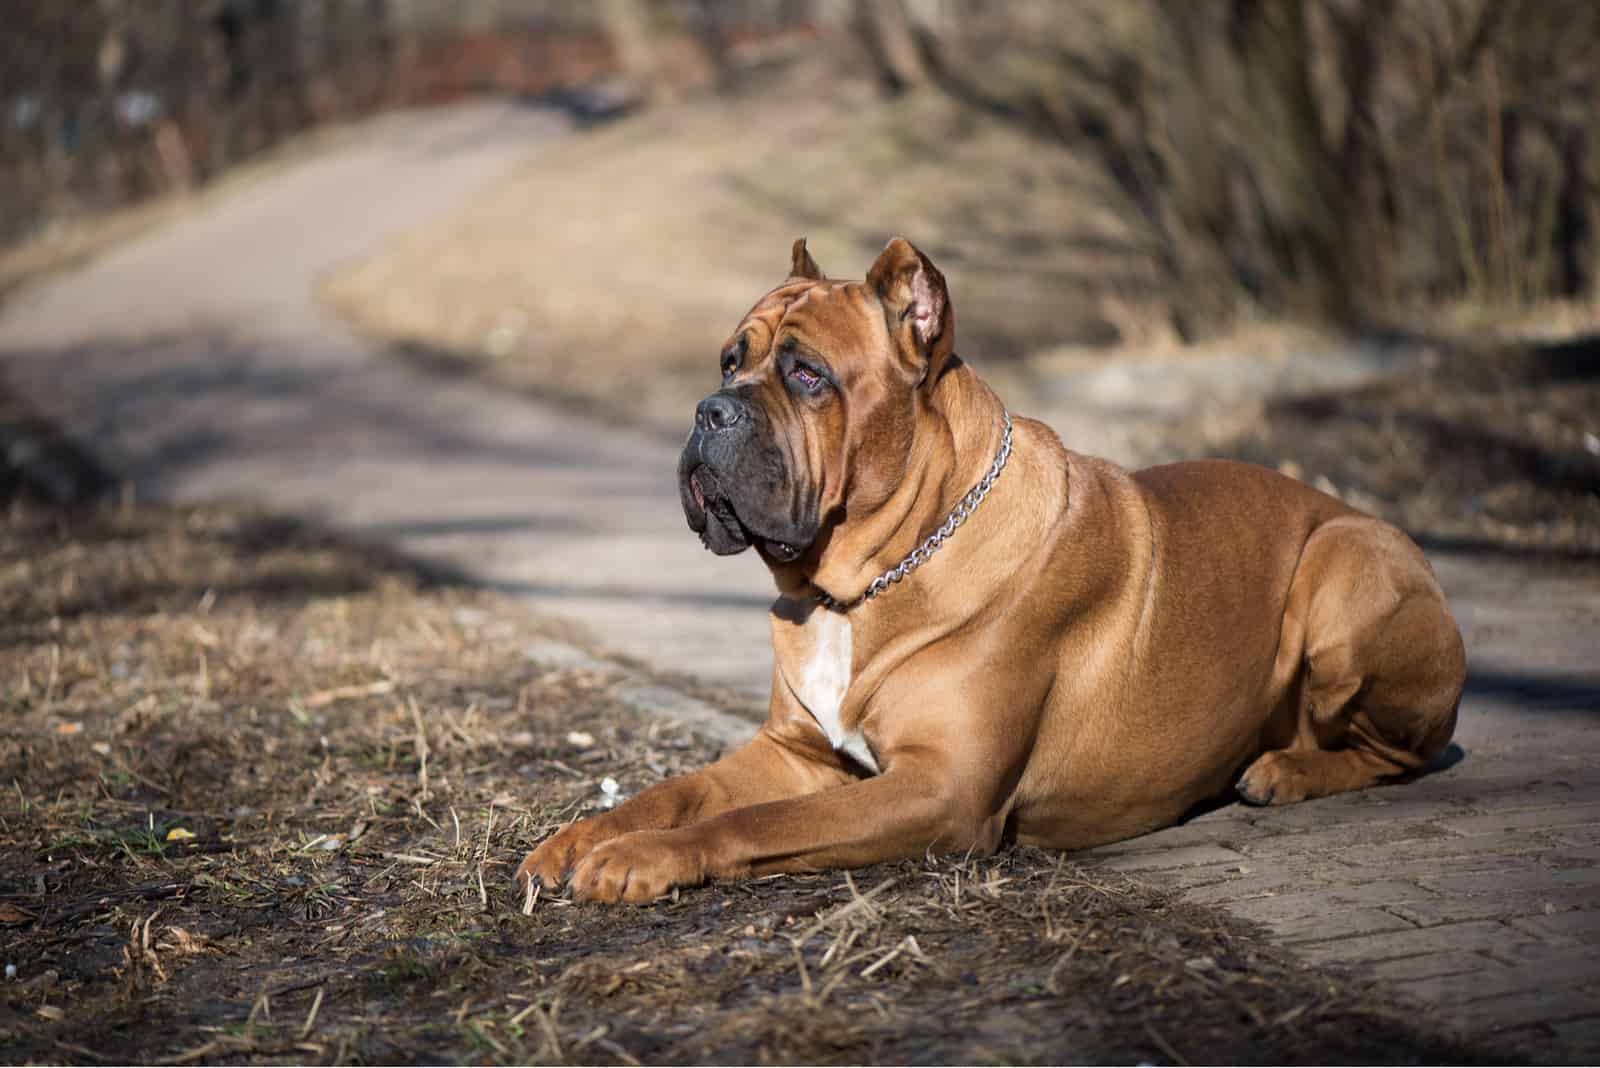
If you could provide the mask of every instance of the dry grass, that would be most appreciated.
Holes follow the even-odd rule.
[[[546,832],[601,801],[600,780],[615,776],[624,794],[716,755],[678,725],[639,719],[610,697],[618,675],[541,669],[522,650],[551,629],[504,598],[423,582],[398,563],[269,518],[223,509],[118,509],[73,515],[17,504],[0,528],[0,696],[7,718],[0,740],[0,845],[10,859],[0,880],[0,959],[18,969],[0,997],[0,1039],[8,1060],[71,1062],[646,1062],[1219,1060],[1467,1060],[1487,1055],[1431,1035],[1364,985],[1304,967],[1228,920],[1135,882],[1082,870],[1061,857],[1025,849],[987,860],[941,860],[691,890],[650,908],[585,907],[542,893],[527,915],[507,884],[515,861]]]

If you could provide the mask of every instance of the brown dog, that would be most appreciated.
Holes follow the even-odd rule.
[[[722,353],[723,387],[702,402],[680,468],[688,524],[720,555],[756,547],[780,590],[770,616],[776,660],[769,717],[753,741],[705,770],[655,786],[613,811],[566,826],[527,857],[516,875],[555,886],[566,874],[580,899],[644,901],[705,879],[858,865],[938,851],[992,850],[1003,841],[1079,849],[1166,826],[1231,784],[1250,803],[1283,805],[1418,772],[1451,738],[1466,668],[1462,640],[1429,565],[1403,532],[1262,467],[1214,460],[1130,472],[1065,450],[1048,426],[1011,415],[953,349],[953,317],[943,276],[915,247],[894,239],[861,282],[828,281],[798,241],[790,278],[755,305]]]

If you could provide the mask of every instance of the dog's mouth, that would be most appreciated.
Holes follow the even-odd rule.
[[[706,507],[706,495],[703,476],[707,469],[703,464],[693,470],[689,477],[689,485],[697,508],[703,512]]]
[[[696,531],[707,548],[720,555],[731,555],[753,545],[777,563],[790,563],[801,555],[803,547],[792,542],[766,537],[750,527],[739,515],[730,496],[724,491],[714,471],[708,465],[700,464],[691,469],[685,481],[694,506],[687,516],[691,529]]]
[[[791,543],[768,539],[764,539],[761,543],[761,549],[769,556],[779,563],[790,563],[801,555],[801,548]]]

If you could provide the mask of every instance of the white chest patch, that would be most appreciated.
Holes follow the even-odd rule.
[[[818,608],[812,612],[806,627],[814,642],[811,655],[800,670],[799,678],[792,683],[795,694],[813,717],[834,749],[844,753],[873,773],[879,772],[878,764],[860,730],[846,731],[840,717],[842,703],[851,680],[852,652],[852,635],[850,621],[844,614]]]

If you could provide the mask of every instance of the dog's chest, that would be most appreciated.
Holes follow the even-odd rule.
[[[806,636],[811,639],[808,652],[790,683],[794,693],[817,723],[834,749],[845,754],[873,773],[879,772],[878,763],[860,730],[846,730],[841,717],[842,705],[851,680],[852,658],[852,634],[850,620],[842,613],[818,609],[812,612],[804,628]]]

